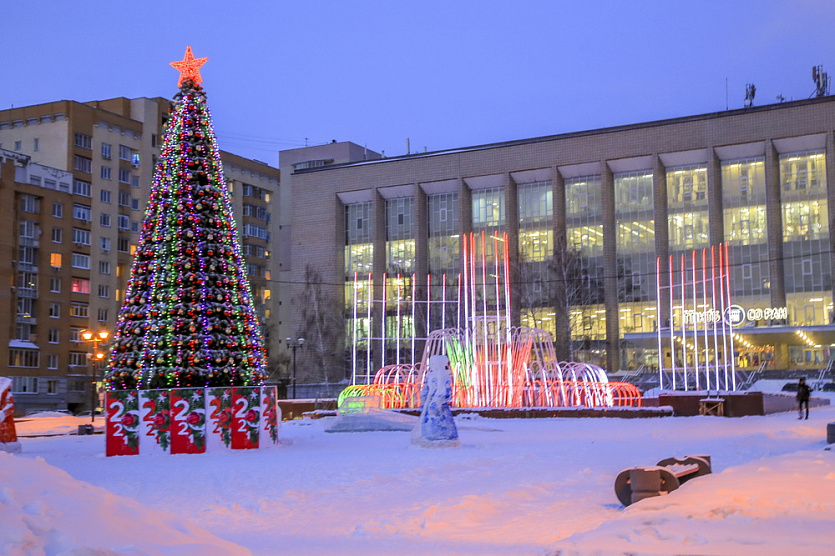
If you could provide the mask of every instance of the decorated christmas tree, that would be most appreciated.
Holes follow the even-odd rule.
[[[220,158],[199,70],[208,58],[195,59],[189,46],[184,59],[170,64],[181,72],[178,91],[165,128],[161,156],[157,167],[124,300],[118,319],[105,380],[109,390],[218,386],[252,386],[262,384],[266,364],[264,344],[255,312]]]

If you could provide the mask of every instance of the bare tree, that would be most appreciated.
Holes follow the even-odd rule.
[[[301,378],[308,382],[320,381],[329,382],[341,380],[344,374],[342,366],[342,343],[345,323],[344,312],[341,305],[334,296],[324,290],[321,272],[307,265],[305,272],[305,285],[301,298],[301,324],[298,336],[305,338],[304,349],[298,355],[303,364],[298,366],[297,380]]]
[[[578,349],[583,349],[584,344],[582,335],[576,335],[576,331],[583,329],[583,318],[582,307],[603,303],[602,266],[597,259],[584,256],[579,249],[570,247],[563,241],[556,241],[553,257],[546,262],[538,263],[523,263],[518,267],[519,285],[517,289],[522,315],[530,318],[538,327],[542,327],[540,308],[549,307],[554,309],[556,325],[555,348],[559,360],[575,360]]]

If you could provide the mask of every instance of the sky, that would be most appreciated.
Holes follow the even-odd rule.
[[[636,419],[604,418],[502,419],[456,416],[460,447],[423,448],[410,443],[411,432],[326,432],[341,416],[283,422],[279,444],[256,450],[219,450],[196,455],[148,455],[104,457],[104,435],[43,435],[72,431],[87,419],[68,416],[25,418],[16,423],[22,452],[16,455],[0,452],[0,554],[152,554],[178,556],[305,554],[420,555],[660,555],[681,554],[758,556],[831,554],[835,539],[835,450],[826,450],[826,424],[835,420],[835,406],[812,408],[809,420],[798,420],[795,412],[737,418],[701,416]],[[690,480],[667,495],[622,506],[614,492],[614,480],[624,469],[653,466],[662,459],[701,454],[710,455],[713,473]],[[769,389],[779,389],[784,381],[769,381]]]
[[[224,150],[277,165],[279,150],[349,140],[391,157],[413,152],[442,150],[742,108],[747,83],[756,85],[755,105],[808,98],[813,94],[812,67],[819,65],[835,76],[835,51],[830,40],[835,26],[835,3],[828,0],[583,1],[427,0],[418,3],[395,0],[249,0],[245,2],[160,0],[127,3],[108,0],[28,0],[2,12],[0,47],[5,64],[0,91],[0,109],[64,99],[86,101],[117,97],[173,97],[179,74],[167,64],[181,59],[188,44],[196,56],[210,58],[201,71],[220,145]]]

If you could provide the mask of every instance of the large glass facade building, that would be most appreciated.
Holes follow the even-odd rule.
[[[833,309],[833,240],[830,219],[835,203],[835,190],[828,190],[835,167],[835,97],[820,98],[606,129],[375,160],[351,161],[294,172],[293,237],[294,257],[305,257],[335,283],[344,280],[346,330],[373,326],[379,316],[368,310],[368,300],[397,295],[426,295],[435,300],[455,292],[451,285],[462,266],[462,235],[508,233],[513,280],[512,309],[514,324],[545,329],[553,335],[559,358],[595,362],[610,371],[668,366],[676,347],[657,344],[657,328],[682,319],[682,304],[659,299],[658,286],[668,286],[671,260],[675,272],[681,259],[727,245],[731,299],[747,313],[746,323],[738,325],[734,360],[740,369],[825,368],[835,359],[835,313]],[[424,334],[442,324],[434,317],[428,324],[399,319],[400,333]],[[344,359],[348,335],[332,351]],[[309,148],[311,160],[316,158],[316,147]]]

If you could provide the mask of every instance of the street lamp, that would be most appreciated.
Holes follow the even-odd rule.
[[[104,359],[105,353],[98,350],[98,344],[107,340],[110,333],[106,330],[101,330],[96,333],[89,330],[83,330],[80,335],[85,341],[93,343],[93,353],[88,355],[92,363],[92,372],[90,408],[91,410],[91,423],[95,423],[95,416],[97,393],[97,369],[100,363]]]
[[[293,367],[292,382],[293,387],[292,394],[293,399],[296,399],[296,351],[304,345],[305,339],[301,338],[294,340],[289,337],[285,339],[288,347],[292,350],[293,356]]]

